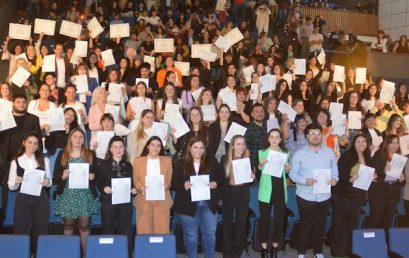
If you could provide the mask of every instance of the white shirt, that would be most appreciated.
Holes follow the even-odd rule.
[[[319,33],[315,34],[314,33],[310,35],[309,40],[310,41],[316,41],[321,40],[321,42],[323,41],[323,35]],[[310,44],[310,51],[312,52],[316,50],[321,50],[322,48],[322,43],[319,43],[321,44]]]
[[[160,175],[160,162],[159,158],[153,159],[152,159],[148,157],[147,164],[147,175],[150,176],[156,176]]]
[[[39,99],[30,101],[27,110],[27,112],[37,116],[38,117],[40,122],[40,126],[47,124],[48,124],[48,120],[47,111],[49,110],[41,111],[39,109]],[[56,105],[52,102],[49,101],[49,109],[53,109],[56,108]]]
[[[57,75],[57,83],[58,87],[63,88],[65,88],[66,84],[65,77],[65,62],[63,58],[57,59],[56,57],[56,61],[57,67],[56,67],[58,71]]]
[[[33,154],[30,158],[25,154],[24,154],[16,159],[18,160],[20,167],[21,167],[26,170],[31,169],[35,169],[39,166],[38,165],[35,159],[35,157]],[[20,185],[16,185],[15,182],[17,175],[17,165],[15,160],[14,159],[11,163],[10,167],[8,183],[9,188],[12,192],[18,189]],[[52,178],[50,172],[50,165],[48,157],[44,157],[45,169],[45,176],[49,181],[49,185],[48,183],[47,187],[51,187],[52,185]]]
[[[199,174],[200,164],[199,162],[195,162],[193,163],[196,175],[198,175]]]

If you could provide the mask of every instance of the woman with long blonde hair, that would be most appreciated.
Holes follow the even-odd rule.
[[[138,125],[135,131],[129,136],[129,140],[130,144],[129,146],[130,154],[130,162],[132,163],[135,159],[136,158],[140,156],[143,150],[143,149],[152,133],[153,128],[153,124],[155,117],[154,112],[150,109],[144,109],[146,110],[142,111],[140,120]]]

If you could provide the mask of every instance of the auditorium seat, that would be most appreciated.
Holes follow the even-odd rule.
[[[87,237],[87,241],[86,250],[86,254],[85,258],[129,258],[128,253],[128,240],[126,236],[122,235],[92,235]]]
[[[176,258],[176,241],[175,236],[171,234],[172,235],[138,235],[135,237],[134,250],[134,258],[146,258],[157,257]]]
[[[366,229],[364,230],[354,230],[352,237],[352,254],[358,256],[362,258],[388,258],[386,244],[385,233],[383,229]]]
[[[29,258],[30,256],[30,241],[29,236],[25,235],[0,235],[0,257],[9,258]]]
[[[389,230],[389,250],[391,253],[393,258],[394,257],[409,257],[409,246],[408,248],[409,240],[409,228],[392,228],[390,229]]]
[[[36,258],[80,258],[81,256],[80,240],[79,236],[50,235],[43,235],[38,238],[37,250],[37,254]]]

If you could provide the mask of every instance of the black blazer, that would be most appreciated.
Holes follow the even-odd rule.
[[[382,150],[378,150],[374,155],[372,159],[371,166],[371,167],[375,168],[375,172],[377,175],[377,182],[372,182],[372,183],[369,189],[369,193],[382,193],[387,192],[389,188],[385,182],[385,176],[386,178],[385,169],[387,163],[387,159],[383,157],[382,156]],[[399,189],[400,183],[398,182],[395,184],[397,189]],[[399,190],[397,193],[399,194]]]
[[[65,131],[54,131],[49,133],[51,134],[45,138],[45,147],[48,153],[49,154],[53,155],[55,152],[57,148],[63,149],[66,147],[68,140],[68,136],[69,134]]]
[[[220,124],[217,120],[209,126],[208,133],[208,146],[207,153],[213,157],[216,153],[219,145],[221,136],[221,131]],[[226,150],[226,154],[229,148],[229,143],[225,141],[225,146]],[[232,123],[231,120],[228,124],[226,134],[229,129]]]
[[[104,160],[98,165],[97,183],[97,187],[100,193],[100,201],[104,203],[111,204],[112,202],[112,194],[106,194],[104,191],[104,187],[108,186],[111,187],[111,178],[131,178],[131,187],[133,184],[133,169],[131,163],[122,161],[119,163],[121,168],[120,173],[121,176],[118,176],[115,171],[112,170],[112,162],[116,161]]]
[[[58,155],[55,163],[53,180],[53,184],[58,186],[57,187],[56,192],[60,196],[63,192],[68,179],[62,181],[63,171],[69,167],[65,166],[64,167],[61,163],[61,162],[63,151],[61,151]],[[97,198],[98,194],[97,193],[96,185],[95,181],[96,179],[96,175],[94,179],[94,180],[89,180],[89,188],[94,198]],[[93,162],[91,165],[90,163],[89,172],[97,175],[97,159],[94,152],[92,150],[93,156]]]
[[[187,192],[183,184],[190,179],[190,176],[185,173],[185,160],[181,159],[174,165],[173,169],[172,184],[172,188],[176,193],[174,200],[174,210],[175,212],[194,217],[196,210],[196,202],[191,202],[191,193],[189,189]],[[220,192],[222,188],[224,174],[223,169],[221,166],[213,156],[209,156],[209,160],[210,164],[208,173],[210,182],[214,181],[218,184],[216,189],[211,189],[211,199],[207,201],[209,207],[212,212],[216,214],[218,207],[218,201],[220,198]]]

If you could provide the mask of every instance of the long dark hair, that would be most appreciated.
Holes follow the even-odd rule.
[[[35,152],[34,153],[35,159],[38,165],[38,167],[43,168],[45,168],[44,156],[41,149],[39,147],[40,142],[40,138],[37,134],[36,132],[32,131],[27,133],[26,133],[23,139],[23,142],[28,140],[28,138],[33,137],[35,137],[37,140],[38,146]],[[21,156],[26,152],[26,149],[24,145],[22,144],[20,149],[15,157],[15,159],[16,159]]]
[[[161,139],[157,136],[151,136],[146,143],[143,150],[141,155],[139,156],[147,156],[149,152],[148,148],[149,144],[153,141],[159,141],[161,145],[161,149],[159,153],[160,156],[165,156],[164,149],[164,147]]]
[[[122,156],[121,161],[124,162],[127,160],[127,153],[125,143],[122,137],[115,135],[117,136],[113,136],[109,142],[105,159],[106,160],[112,161],[113,160],[113,156],[110,150],[111,147],[114,142],[121,142],[124,146],[124,152]]]
[[[172,82],[166,82],[162,88],[162,103],[161,110],[165,110],[166,104],[168,102],[168,98],[166,94],[166,89],[168,86],[172,86],[173,90],[174,90],[174,94],[172,100],[172,104],[179,104],[177,96],[177,92],[176,88]]]
[[[279,148],[284,152],[288,152],[287,147],[286,149],[282,133],[279,129],[275,128],[272,128],[267,134],[266,139],[265,141],[262,149],[265,150],[269,148],[270,146],[270,144],[268,140],[269,136],[274,132],[277,132],[280,136],[281,140],[279,144]]]
[[[188,144],[186,153],[185,158],[185,176],[188,175],[188,176],[195,175],[194,168],[194,164],[193,166],[194,161],[190,151],[193,144],[200,142],[203,144],[204,148],[204,152],[201,158],[199,170],[199,174],[208,174],[209,163],[209,159],[206,150],[206,142],[203,138],[199,137],[192,137]]]
[[[74,120],[71,123],[69,128],[69,132],[71,132],[73,129],[78,127],[79,126],[78,123],[78,117],[76,112],[73,108],[69,107],[68,107],[64,109],[64,114],[65,114],[69,111],[73,112],[74,116]]]
[[[203,118],[203,114],[201,108],[197,107],[192,107],[190,110],[188,119],[187,123],[192,132],[193,130],[193,125],[191,120],[190,115],[194,109],[195,110],[198,111],[201,117],[201,118],[199,125],[199,129],[198,134],[202,136],[203,138],[206,133],[206,128],[204,124]]]
[[[359,157],[357,152],[355,148],[355,144],[359,137],[360,138],[364,138],[367,144],[367,146],[364,151],[363,153],[364,161],[365,159],[365,164],[368,165],[371,159],[371,151],[369,145],[370,147],[370,142],[367,136],[361,133],[360,133],[356,135],[355,136],[353,139],[350,150],[349,150],[352,155],[353,159],[353,164],[355,164],[359,161]]]
[[[388,147],[391,142],[395,139],[397,139],[399,143],[399,138],[398,136],[394,134],[389,134],[391,135],[387,135],[385,141],[383,141],[382,148],[382,154],[381,152],[382,157],[389,161],[393,158],[389,155],[389,147]],[[400,146],[397,152],[399,154],[401,153]]]

